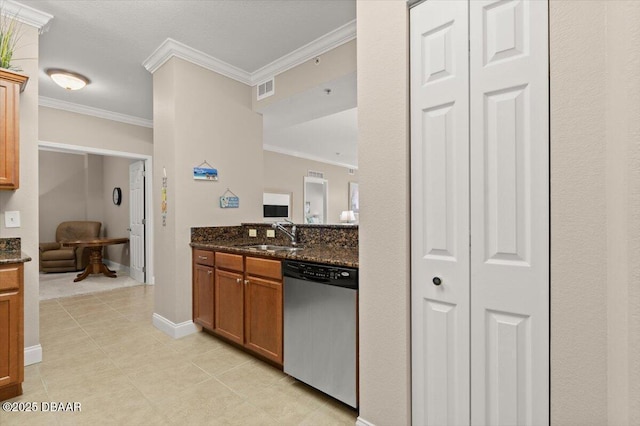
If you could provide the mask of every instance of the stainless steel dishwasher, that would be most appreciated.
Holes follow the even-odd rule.
[[[284,372],[309,385],[357,409],[357,397],[356,392],[357,370],[356,358],[358,270],[296,261],[285,261],[283,265],[284,285]]]

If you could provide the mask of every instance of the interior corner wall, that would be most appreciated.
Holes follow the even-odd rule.
[[[20,161],[20,188],[14,191],[0,191],[0,238],[20,237],[22,250],[33,259],[24,265],[24,347],[31,347],[39,344],[39,257],[38,178],[38,81],[39,77],[38,60],[38,51],[39,41],[37,29],[23,23],[21,27],[23,32],[14,55],[15,58],[29,58],[14,60],[14,65],[19,66],[24,74],[30,76],[25,90],[20,95],[20,143],[19,147]],[[19,210],[21,217],[21,228],[4,228],[4,211]]]
[[[103,221],[102,234],[106,237],[113,238],[128,237],[129,233],[128,229],[130,225],[130,193],[129,166],[133,160],[117,157],[103,156],[103,186],[102,190],[103,208]],[[109,260],[123,266],[130,267],[130,262],[129,243],[109,246],[105,247],[104,253],[104,257]],[[112,201],[112,195],[115,187],[120,187],[122,194],[122,200],[120,205],[115,205]]]
[[[54,242],[56,229],[60,222],[72,220],[86,220],[87,216],[86,181],[85,163],[86,159],[86,154],[74,154],[39,150],[38,154],[39,158],[39,242]]]
[[[292,221],[296,223],[304,223],[303,205],[304,193],[304,178],[310,170],[323,172],[328,182],[329,193],[328,198],[328,223],[340,223],[339,217],[341,212],[349,209],[349,182],[358,182],[358,173],[356,169],[353,175],[349,175],[347,168],[269,151],[264,151],[264,188],[265,192],[273,191],[278,192],[292,192]]]
[[[162,217],[155,213],[156,234],[155,251],[156,313],[177,324],[192,320],[190,227],[236,225],[245,222],[260,221],[262,217],[263,171],[262,116],[252,111],[251,87],[178,58],[172,58],[154,73],[154,187],[159,189],[162,185],[163,167],[167,170],[168,200],[167,226],[162,226]],[[199,181],[193,179],[193,169],[205,161],[218,170],[218,181]],[[240,198],[239,208],[220,209],[219,199],[228,189]],[[162,274],[169,268],[174,269],[169,275]]]
[[[257,101],[257,85],[252,88],[251,98],[253,110],[260,111],[269,105],[309,90],[322,84],[356,72],[356,40],[352,40],[334,48],[318,56],[321,61],[316,64],[314,59],[310,59],[305,62],[275,76],[274,95]]]
[[[640,3],[635,1],[606,2],[606,106],[607,242],[608,350],[608,421],[611,425],[640,425],[640,285],[640,263],[638,259],[640,252],[640,108],[640,84],[638,80],[640,73],[640,28]]]
[[[359,294],[360,420],[376,425],[407,425],[411,423],[410,328],[410,287],[409,122],[409,81],[408,10],[405,2],[357,0],[358,51],[357,56],[360,199],[360,289]]]
[[[607,239],[606,198],[605,70],[606,50],[605,1],[552,1],[550,5],[550,136],[551,275],[551,425],[607,425],[607,292],[606,243]]]

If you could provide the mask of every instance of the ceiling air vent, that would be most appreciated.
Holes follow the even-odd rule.
[[[323,179],[324,177],[324,173],[322,172],[315,171],[311,170],[308,170],[308,177],[320,178]]]
[[[275,92],[275,83],[274,78],[271,79],[262,83],[258,85],[257,90],[257,100],[260,100],[273,95]]]

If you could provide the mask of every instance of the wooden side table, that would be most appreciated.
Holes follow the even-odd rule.
[[[68,247],[86,247],[90,252],[90,256],[89,263],[83,272],[77,275],[77,278],[73,280],[76,282],[83,280],[91,274],[99,274],[101,273],[108,277],[114,278],[117,277],[116,273],[108,268],[104,263],[102,255],[104,247],[109,245],[122,244],[129,242],[129,238],[94,238],[94,239],[70,241],[61,241],[61,245]]]

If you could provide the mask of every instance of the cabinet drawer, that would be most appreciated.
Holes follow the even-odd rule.
[[[193,250],[194,263],[211,266],[214,266],[214,253],[211,251],[196,249]]]
[[[238,255],[226,253],[216,252],[215,255],[215,262],[217,267],[241,272],[244,270],[243,265],[243,255]]]
[[[20,283],[22,280],[21,269],[22,271],[21,265],[12,264],[10,265],[0,266],[0,292],[8,290],[14,290],[19,288]]]
[[[262,258],[248,257],[246,259],[246,270],[247,274],[271,278],[278,280],[282,280],[281,261],[271,260]]]

